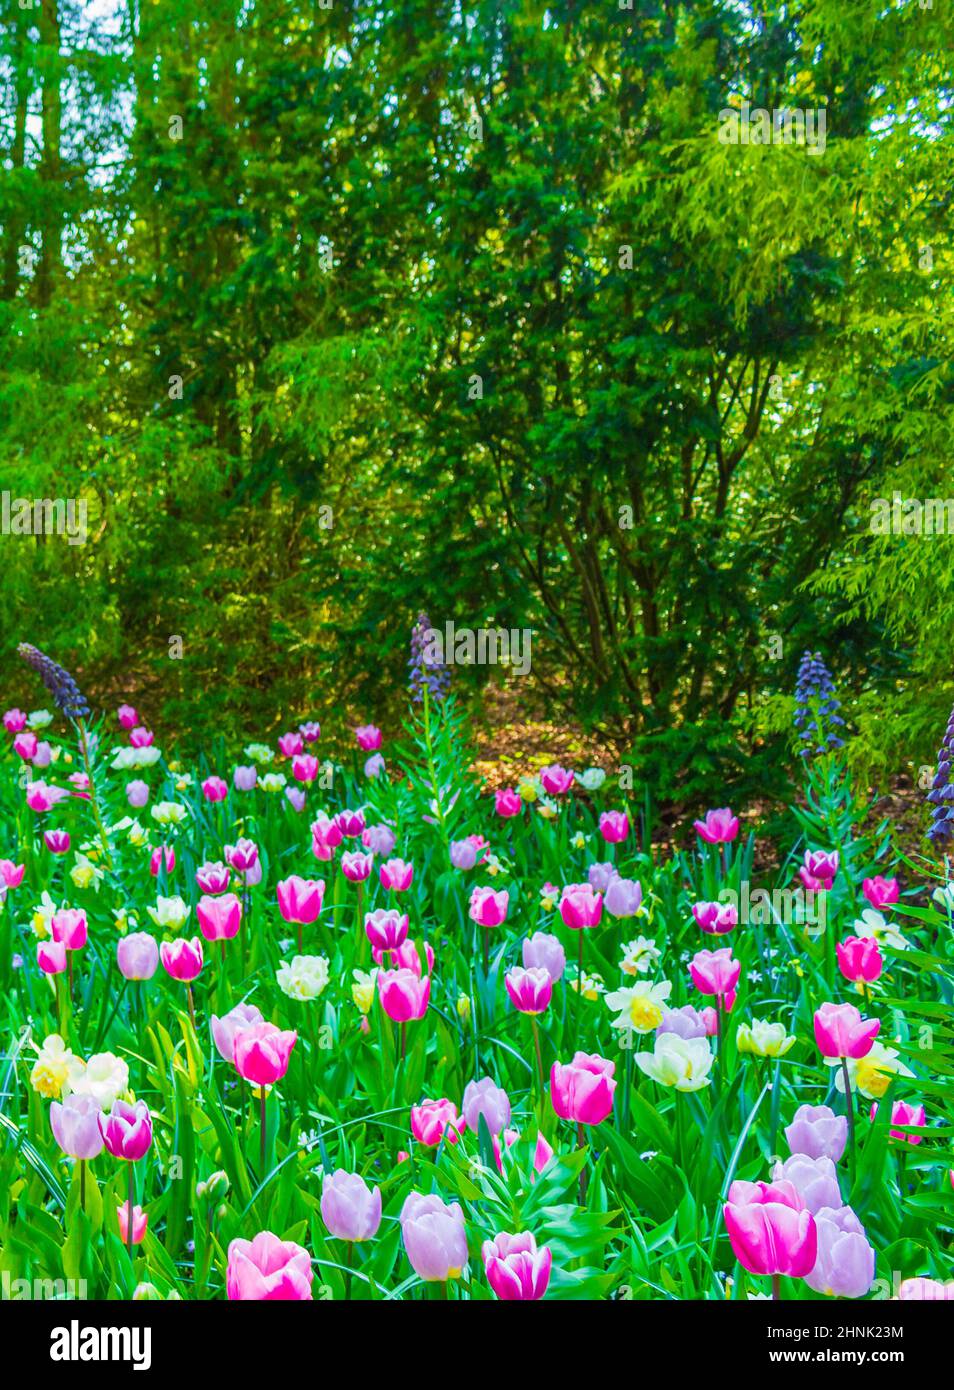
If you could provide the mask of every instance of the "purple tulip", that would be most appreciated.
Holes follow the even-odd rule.
[[[837,1208],[823,1207],[815,1213],[817,1236],[817,1259],[814,1267],[804,1280],[816,1293],[858,1299],[868,1293],[874,1280],[875,1270],[875,1252],[865,1236],[864,1228],[849,1206]]]
[[[563,975],[566,961],[564,949],[560,941],[554,936],[539,931],[523,941],[522,954],[523,964],[526,969],[537,968],[546,968],[555,984]]]
[[[324,1176],[320,1204],[322,1218],[330,1234],[335,1237],[352,1242],[369,1240],[377,1233],[382,1219],[382,1202],[379,1187],[369,1188],[362,1176],[339,1169]]]
[[[783,1163],[777,1161],[772,1170],[772,1181],[786,1180],[791,1182],[809,1210],[814,1214],[824,1207],[840,1209],[843,1204],[834,1163],[827,1157],[812,1158],[802,1154],[794,1154]]]
[[[471,1080],[465,1088],[462,1101],[462,1113],[469,1129],[476,1133],[480,1116],[484,1116],[491,1134],[498,1135],[511,1121],[511,1105],[506,1092],[489,1077],[485,1077],[480,1080]]]
[[[468,1252],[463,1213],[459,1203],[446,1204],[436,1195],[425,1196],[412,1191],[404,1202],[400,1215],[403,1241],[410,1263],[420,1278],[427,1282],[442,1282],[459,1277],[468,1260]]]
[[[471,869],[475,866],[477,858],[477,847],[468,839],[452,842],[450,846],[450,857],[451,863],[455,868],[466,870]]]
[[[50,1108],[50,1120],[54,1137],[65,1154],[81,1160],[88,1160],[96,1157],[104,1148],[104,1140],[98,1122],[101,1108],[92,1096],[71,1094],[66,1097],[62,1103],[53,1101]]]
[[[604,904],[610,915],[616,918],[630,918],[638,913],[642,900],[642,890],[639,882],[616,877],[610,881],[605,891]]]
[[[679,1008],[666,1011],[662,1021],[656,1029],[656,1036],[666,1033],[674,1033],[685,1040],[707,1036],[706,1022],[702,1014],[691,1005],[685,1005]]]
[[[141,981],[150,979],[155,974],[159,964],[159,948],[157,942],[147,932],[138,932],[127,935],[117,942],[117,960],[120,971],[124,978],[131,981]]]
[[[837,1116],[828,1105],[814,1106],[803,1104],[796,1111],[792,1122],[784,1131],[791,1154],[803,1154],[813,1158],[826,1157],[837,1163],[844,1153],[847,1141],[847,1116]]]
[[[587,875],[589,884],[596,892],[604,893],[612,880],[618,876],[617,870],[613,864],[608,862],[596,862],[589,866]]]

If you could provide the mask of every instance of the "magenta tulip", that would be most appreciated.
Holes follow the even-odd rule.
[[[237,896],[231,893],[216,897],[205,895],[197,903],[197,918],[202,935],[209,941],[232,939],[236,936],[240,928],[242,917],[242,906]]]
[[[554,1063],[551,1069],[551,1101],[556,1115],[580,1124],[594,1125],[603,1121],[612,1111],[614,1094],[617,1084],[613,1077],[616,1064],[599,1056],[577,1051],[571,1062],[566,1064]]]
[[[160,957],[163,967],[172,978],[183,983],[190,983],[197,978],[203,968],[204,960],[202,944],[198,937],[194,937],[190,940],[182,939],[163,943],[160,948]]]
[[[548,971],[541,967],[532,967],[528,969],[513,967],[505,977],[505,988],[514,1006],[518,1011],[532,1015],[542,1014],[548,1008],[552,995],[553,981]]]
[[[865,1020],[855,1006],[850,1004],[837,1005],[827,1001],[814,1014],[814,1031],[816,1043],[822,1055],[827,1058],[862,1058],[870,1052],[881,1025],[880,1020]]]
[[[148,1107],[144,1101],[139,1100],[132,1104],[117,1099],[108,1114],[101,1113],[98,1118],[98,1125],[107,1149],[113,1156],[133,1162],[143,1157],[152,1144],[152,1121]]]
[[[814,1268],[817,1255],[817,1234],[814,1216],[807,1209],[792,1183],[783,1181],[770,1184],[763,1182],[745,1182],[736,1180],[729,1188],[728,1200],[722,1209],[734,1255],[746,1269],[757,1275],[804,1277]]]
[[[499,1299],[509,1301],[537,1301],[543,1299],[549,1283],[553,1255],[548,1247],[538,1248],[531,1232],[523,1232],[516,1235],[501,1234],[483,1243],[481,1253],[489,1284]]]
[[[312,1275],[311,1257],[304,1248],[291,1241],[282,1241],[270,1231],[262,1231],[251,1241],[237,1238],[231,1241],[228,1248],[226,1280],[227,1296],[230,1301],[312,1301]]]

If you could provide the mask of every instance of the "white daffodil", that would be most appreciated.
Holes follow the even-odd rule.
[[[36,937],[40,939],[48,939],[52,934],[52,918],[58,910],[58,906],[51,897],[48,891],[43,891],[41,898],[41,903],[33,909],[31,920],[31,927]]]
[[[855,1059],[846,1059],[851,1087],[869,1099],[879,1099],[884,1095],[894,1075],[911,1078],[914,1074],[900,1059],[900,1055],[896,1049],[888,1048],[876,1040],[866,1057]],[[837,1089],[844,1094],[845,1087],[844,1072],[839,1058],[825,1058],[827,1065],[835,1067],[835,1080]]]
[[[909,949],[910,943],[893,923],[889,923],[879,911],[869,908],[862,912],[860,919],[856,920],[853,925],[855,935],[875,940],[880,944],[897,951]]]
[[[611,1021],[613,1027],[641,1034],[652,1032],[663,1020],[666,1002],[672,990],[672,982],[666,981],[654,984],[648,981],[640,981],[631,986],[626,986],[606,995],[605,1002],[610,1009],[617,1012],[619,1016]]]
[[[621,967],[623,973],[628,975],[641,974],[646,974],[653,970],[661,958],[661,952],[653,940],[640,936],[624,946]]]

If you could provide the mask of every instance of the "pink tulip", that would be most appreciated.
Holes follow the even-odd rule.
[[[157,877],[164,865],[167,874],[171,874],[175,866],[176,860],[175,849],[171,846],[161,846],[153,850],[150,859],[150,871],[153,877]]]
[[[542,1014],[548,1006],[552,997],[553,981],[548,971],[544,968],[533,968],[525,969],[514,966],[505,977],[506,990],[514,1006],[518,1011],[532,1015]]]
[[[873,938],[850,936],[844,942],[836,943],[836,953],[839,969],[845,978],[856,983],[871,983],[881,975],[884,964],[877,941]]]
[[[365,817],[363,811],[344,809],[336,814],[334,818],[335,825],[344,836],[351,838],[360,836],[365,828]]]
[[[503,923],[507,916],[509,907],[509,895],[507,890],[496,891],[489,887],[476,886],[471,892],[469,908],[469,917],[479,925],[486,927],[494,927]]]
[[[483,1243],[481,1253],[489,1284],[499,1299],[509,1301],[537,1301],[543,1299],[549,1283],[553,1255],[548,1246],[538,1250],[535,1239],[529,1231],[515,1235],[501,1234]]]
[[[382,745],[382,731],[374,725],[363,725],[355,728],[355,737],[360,750],[367,752],[376,752]]]
[[[734,994],[741,972],[741,963],[732,956],[731,948],[726,947],[715,951],[703,950],[698,951],[690,963],[690,974],[694,985],[701,993],[723,999]]]
[[[38,942],[37,949],[37,960],[39,968],[45,973],[51,975],[64,972],[67,968],[67,949],[64,943],[54,941]]]
[[[50,1108],[51,1128],[59,1146],[65,1154],[84,1161],[94,1158],[103,1150],[104,1142],[98,1123],[100,1108],[95,1099],[89,1095],[69,1094],[61,1102],[53,1101]]]
[[[159,962],[159,949],[155,940],[147,932],[136,932],[122,937],[117,944],[117,962],[121,973],[125,979],[132,981],[141,981],[150,979],[156,972]]]
[[[54,941],[63,943],[69,951],[81,949],[86,945],[88,937],[88,927],[86,914],[84,910],[62,909],[54,914],[51,921],[51,928]]]
[[[799,876],[805,888],[811,891],[829,891],[838,870],[839,856],[837,851],[820,851],[806,850],[803,864],[799,870]]]
[[[732,842],[739,833],[739,822],[728,807],[707,811],[704,820],[695,820],[694,826],[700,839],[709,844],[722,844]]]
[[[418,945],[414,941],[407,939],[399,947],[392,949],[387,963],[394,969],[407,969],[416,975],[418,979],[423,978],[425,962],[428,974],[432,971],[435,957],[433,949],[429,942],[423,942],[424,958],[423,963]],[[377,965],[385,964],[384,953],[379,947],[373,947],[374,960]]]
[[[344,876],[351,882],[364,882],[369,878],[373,863],[373,853],[365,854],[359,851],[343,851],[341,858],[341,870]]]
[[[393,891],[405,891],[410,887],[413,877],[413,865],[398,858],[391,858],[379,866],[379,876],[382,886]]]
[[[10,889],[19,887],[23,880],[26,865],[16,865],[12,860],[0,859],[0,885]],[[52,831],[45,834],[54,836],[66,834],[61,831]],[[67,835],[67,848],[70,837]]]
[[[599,822],[599,830],[604,840],[608,843],[620,843],[628,838],[630,831],[630,822],[627,814],[623,811],[610,810],[600,815]]]
[[[708,934],[726,934],[736,926],[738,921],[737,910],[731,905],[718,902],[700,902],[692,905],[692,914],[698,927]]]
[[[427,1010],[430,991],[430,976],[422,978],[409,969],[400,968],[392,970],[379,970],[376,979],[380,999],[383,1010],[391,1020],[401,1023],[422,1018]]]
[[[211,804],[225,800],[228,794],[228,785],[220,776],[210,776],[203,781],[201,785],[204,796]]]
[[[233,1058],[234,1064],[240,1076],[258,1086],[272,1085],[284,1076],[287,1070],[291,1051],[297,1040],[297,1032],[282,1030],[268,1022],[260,1022],[240,1029],[235,1033]]]
[[[172,979],[185,983],[191,983],[201,972],[204,962],[202,943],[197,936],[190,940],[182,939],[163,943],[160,948],[160,958],[163,966]]]
[[[26,731],[19,734],[14,740],[13,744],[14,750],[23,761],[31,761],[35,756],[38,742],[35,733]]]
[[[320,766],[318,760],[314,755],[302,753],[294,757],[292,763],[292,774],[296,781],[307,783],[315,781],[318,775]]]
[[[27,804],[34,812],[43,813],[47,811],[70,795],[66,790],[55,786],[49,786],[41,781],[28,783],[26,790],[26,798]]]
[[[533,1165],[536,1173],[541,1173],[553,1156],[553,1149],[546,1140],[542,1133],[538,1133],[534,1153]],[[514,1129],[506,1129],[503,1136],[505,1145],[508,1150],[520,1139],[520,1133]],[[495,1135],[493,1139],[495,1157],[498,1170],[503,1172],[502,1155],[499,1138]]]
[[[321,731],[320,723],[317,721],[307,721],[299,726],[299,731],[306,743],[316,742],[320,739]]]
[[[427,1147],[437,1147],[445,1137],[452,1144],[456,1143],[461,1135],[466,1129],[466,1122],[458,1114],[457,1107],[448,1099],[422,1101],[419,1106],[411,1108],[410,1115],[411,1132],[418,1142]]]
[[[891,1120],[892,1124],[921,1128],[926,1126],[926,1111],[923,1104],[915,1106],[903,1101],[897,1101],[892,1104]],[[923,1138],[919,1135],[908,1134],[901,1130],[890,1129],[890,1137],[895,1140],[904,1141],[914,1145],[921,1143]],[[873,1122],[877,1114],[878,1106],[876,1102],[870,1108],[870,1118]]]
[[[138,723],[138,714],[134,707],[124,704],[119,707],[117,711],[117,716],[120,724],[123,729],[130,731],[136,727]]]
[[[365,916],[365,930],[373,948],[383,953],[397,950],[407,939],[409,924],[408,915],[399,913],[396,909],[378,909]]]
[[[67,831],[61,830],[46,830],[43,835],[44,842],[52,854],[57,855],[68,853],[71,845],[71,838]]]
[[[880,910],[899,901],[900,892],[897,878],[875,877],[864,879],[862,886],[863,894],[874,910]]]
[[[746,1269],[757,1275],[804,1277],[815,1267],[817,1253],[817,1233],[814,1219],[791,1182],[783,1180],[770,1184],[763,1182],[752,1183],[737,1180],[729,1187],[728,1202],[722,1208],[734,1255]]]
[[[195,876],[197,885],[204,894],[215,895],[223,893],[228,889],[230,878],[230,870],[226,865],[219,861],[205,863],[196,870]]]
[[[313,1276],[310,1256],[304,1248],[291,1241],[282,1241],[271,1232],[262,1231],[253,1240],[235,1239],[229,1243],[226,1278],[227,1296],[230,1301],[311,1301]]]
[[[235,1047],[235,1039],[239,1031],[264,1021],[262,1013],[256,1006],[244,1003],[236,1006],[227,1014],[221,1017],[213,1015],[211,1021],[211,1029],[216,1048],[225,1061],[234,1065]]]
[[[199,899],[196,910],[200,929],[206,940],[212,941],[231,939],[236,936],[240,928],[242,917],[242,904],[233,892],[217,897],[205,895]]]
[[[816,1042],[822,1056],[829,1058],[862,1058],[870,1052],[881,1025],[880,1020],[865,1020],[855,1006],[850,1004],[837,1005],[827,1001],[814,1014],[814,1031]]]
[[[257,845],[248,838],[240,838],[235,845],[226,845],[224,851],[226,861],[235,872],[247,875],[259,865],[259,854]]]
[[[107,1149],[113,1156],[133,1162],[143,1157],[152,1144],[152,1121],[148,1106],[140,1099],[133,1104],[117,1099],[108,1114],[100,1113],[98,1120],[99,1128]]]
[[[293,875],[277,883],[276,890],[280,913],[286,922],[297,924],[309,924],[316,921],[322,909],[325,884],[324,880],[307,880],[297,875]]]
[[[603,909],[603,894],[594,891],[589,884],[570,884],[563,889],[560,901],[560,914],[565,925],[572,929],[592,928],[600,923]]]
[[[154,740],[154,734],[147,728],[141,726],[135,728],[130,732],[129,739],[130,745],[135,748],[141,748],[151,746]]]
[[[293,732],[284,734],[278,738],[278,747],[282,756],[286,758],[292,758],[302,753],[304,746],[302,736],[298,733]]]
[[[27,716],[23,711],[18,708],[12,708],[3,715],[3,723],[8,732],[15,734],[20,732],[25,727],[27,720]]]
[[[520,814],[523,806],[522,799],[512,787],[495,791],[495,813],[502,818],[511,818]]]
[[[557,764],[553,764],[542,769],[540,775],[541,783],[548,796],[560,796],[569,792],[573,785],[574,779],[573,772]]]
[[[593,1125],[602,1122],[612,1111],[614,1094],[617,1083],[613,1078],[615,1064],[599,1056],[577,1051],[571,1063],[564,1064],[554,1063],[551,1069],[551,1101],[557,1116],[582,1124]]]
[[[133,1207],[133,1226],[130,1240],[129,1224],[129,1204],[128,1200],[117,1208],[117,1216],[121,1238],[125,1246],[134,1245],[141,1243],[146,1233],[148,1226],[148,1216],[138,1204]]]
[[[342,832],[335,822],[322,814],[311,824],[312,842],[312,850],[316,858],[322,861],[328,861],[333,858],[334,850],[342,841]]]

